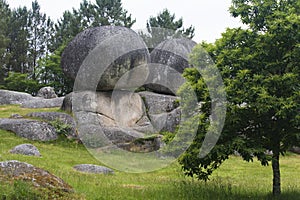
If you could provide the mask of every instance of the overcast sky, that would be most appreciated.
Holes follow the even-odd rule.
[[[123,6],[132,16],[137,21],[132,28],[135,29],[145,29],[146,23],[150,16],[155,16],[165,8],[169,9],[171,13],[175,13],[177,19],[183,17],[184,27],[188,27],[192,24],[195,28],[195,35],[194,39],[196,42],[200,42],[204,40],[210,42],[214,42],[216,39],[221,37],[221,33],[225,31],[226,27],[238,27],[242,25],[238,19],[231,17],[228,11],[231,1],[232,0],[122,0]],[[83,0],[37,0],[41,6],[41,10],[53,19],[56,20],[60,18],[65,10],[70,10],[73,8],[79,8],[80,2]],[[21,6],[31,7],[31,0],[6,0],[12,9]]]

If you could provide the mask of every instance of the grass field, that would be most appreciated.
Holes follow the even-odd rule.
[[[264,167],[258,162],[249,163],[242,161],[240,157],[233,156],[222,165],[213,175],[210,180],[206,183],[189,178],[184,176],[178,164],[174,163],[166,168],[153,172],[148,173],[132,174],[118,171],[113,175],[96,175],[86,174],[74,171],[72,167],[77,164],[97,164],[101,165],[101,162],[92,157],[83,145],[74,142],[61,139],[55,142],[33,142],[17,137],[12,133],[6,131],[0,130],[0,161],[11,160],[17,160],[29,163],[46,170],[60,177],[74,188],[77,196],[73,198],[83,198],[92,200],[97,199],[103,199],[107,200],[114,199],[173,199],[233,199],[274,199],[271,194],[272,186],[272,173],[271,166]],[[300,156],[295,154],[290,154],[285,157],[281,157],[282,193],[280,199],[300,199]],[[33,144],[40,150],[42,157],[33,157],[9,154],[9,150],[13,147],[23,143],[29,143]],[[0,118],[8,117],[13,113],[18,113],[23,115],[29,112],[42,110],[22,109],[17,106],[0,106]],[[0,186],[0,200],[2,193],[14,193],[18,188],[3,182]],[[56,111],[59,109],[45,109],[48,111]],[[21,185],[25,191],[29,192],[30,190]]]

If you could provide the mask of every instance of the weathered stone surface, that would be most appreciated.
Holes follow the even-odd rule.
[[[41,88],[38,92],[37,97],[41,97],[45,99],[50,99],[57,98],[57,96],[55,92],[53,87],[45,87]]]
[[[11,114],[10,118],[15,119],[20,119],[24,117],[22,116],[20,116],[22,115],[15,113],[17,114]]]
[[[145,113],[145,109],[144,104],[142,98],[138,94],[130,92],[125,91],[103,92],[96,92],[86,91],[84,92],[72,93],[72,102],[73,112],[82,111],[96,113],[100,114],[115,121],[118,126],[127,127],[132,127],[143,117]],[[77,117],[78,121],[82,119]]]
[[[89,164],[79,164],[81,165],[77,165],[73,167],[76,171],[84,172],[88,173],[97,174],[114,174],[114,171],[112,169],[102,166],[95,165]]]
[[[67,94],[64,99],[62,105],[60,109],[64,111],[69,112],[71,113],[72,111],[72,96],[73,92],[68,94]]]
[[[51,99],[46,99],[39,97],[35,97],[29,101],[23,102],[21,107],[26,108],[46,108],[61,107],[64,99],[64,97],[55,98]]]
[[[93,124],[87,123],[85,124],[81,124],[78,126],[78,130],[79,136],[81,140],[87,147],[92,148],[109,146],[113,144],[128,142],[132,141],[138,138],[144,137],[145,136],[141,133],[129,128],[114,126],[105,126],[98,124]],[[93,115],[89,115],[90,118]]]
[[[68,135],[73,137],[77,137],[76,128],[76,124],[74,119],[69,115],[65,113],[55,112],[33,112],[35,113],[30,113],[26,115],[29,117],[31,117],[43,119],[49,121],[54,121],[58,120],[61,122],[70,126],[70,131]]]
[[[184,38],[175,38],[177,39],[172,39],[164,41],[154,48],[150,55],[151,59],[151,63],[155,63],[160,64],[159,66],[154,68],[155,65],[149,65],[150,69],[149,75],[146,87],[156,92],[164,94],[175,94],[181,85],[185,82],[181,75],[183,73],[184,69],[190,67],[188,60],[188,56],[191,52],[196,43],[188,39]]]
[[[135,130],[139,132],[140,132],[150,135],[148,134],[153,134],[155,131],[153,126],[149,118],[147,117],[149,116],[143,116],[136,124],[136,125],[132,127]]]
[[[147,111],[148,114],[161,114],[166,112],[170,112],[179,107],[179,101],[178,103],[179,98],[174,96],[166,95],[159,94],[151,92],[140,92],[139,94],[142,98],[144,101]]]
[[[39,156],[37,157],[41,156],[40,152],[39,151],[34,145],[30,144],[22,144],[20,145],[19,145],[13,148],[10,152],[11,153],[15,154],[19,154],[31,156]]]
[[[119,144],[117,146],[122,149],[132,152],[145,153],[156,151],[160,149],[164,144],[162,141],[162,136],[154,136],[156,137],[140,138],[135,140],[129,143],[125,143]]]
[[[4,90],[0,90],[0,105],[13,104],[17,104],[19,105],[25,102],[32,100],[34,97],[29,94],[25,93],[12,91]]]
[[[54,127],[53,127],[47,123],[39,121],[34,120],[22,119],[0,119],[0,129],[4,129],[5,130],[14,132],[17,135],[31,140],[42,141],[50,141],[58,139],[56,138],[58,137]]]
[[[151,63],[157,63],[169,66],[174,69],[180,73],[184,73],[183,72],[185,68],[189,68],[190,66],[188,62],[188,57],[196,43],[196,42],[186,38],[175,38],[168,40],[164,41],[156,46],[153,50],[150,55],[151,59]]]
[[[102,91],[113,90],[118,80],[127,72],[137,66],[148,63],[150,58],[148,50],[145,44],[138,34],[128,28],[115,26],[103,26],[99,27],[91,28],[82,32],[75,37],[74,40],[69,43],[62,55],[62,60],[61,62],[63,70],[66,75],[74,80],[77,77],[80,81],[75,85],[78,90],[94,90],[96,89]],[[122,85],[127,89],[128,85]],[[80,70],[81,65],[85,67]],[[132,78],[129,75],[128,78]]]
[[[12,91],[4,90],[0,90],[0,105],[11,104],[16,104],[20,105],[25,108],[44,108],[61,107],[63,102],[64,97],[49,99],[45,99],[41,97],[33,97],[32,95],[25,93]]]
[[[150,119],[153,125],[156,132],[165,131],[171,132],[175,132],[176,130],[177,125],[179,125],[181,118],[181,109],[179,108],[176,109],[168,113],[156,114],[150,114]]]
[[[40,168],[38,168],[30,164],[13,160],[10,161],[0,162],[0,177],[3,177],[9,179],[22,180],[31,182],[37,187],[42,187],[51,189],[56,190],[60,190],[66,192],[72,192],[73,190],[71,186],[70,186],[61,179],[58,177]]]

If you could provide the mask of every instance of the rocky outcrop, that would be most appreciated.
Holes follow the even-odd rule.
[[[76,171],[85,172],[85,173],[100,174],[114,174],[114,171],[112,169],[102,166],[95,165],[89,164],[79,164],[81,165],[77,165],[73,167]]]
[[[188,62],[188,57],[196,43],[196,42],[186,38],[175,38],[164,41],[156,46],[153,50],[150,55],[151,59],[151,63],[157,63],[161,64],[166,65],[174,69],[179,73],[183,73],[184,69],[187,68],[191,67]]]
[[[48,108],[61,107],[63,103],[64,97],[55,98],[51,99],[46,99],[38,97],[34,97],[34,98],[28,101],[23,102],[21,105],[21,107],[26,108]]]
[[[24,103],[33,99],[34,97],[32,95],[25,93],[12,91],[4,90],[0,90],[0,105],[3,105],[16,104],[20,105]]]
[[[156,114],[167,113],[172,111],[179,107],[179,98],[174,96],[159,94],[151,92],[139,92],[138,94],[141,96],[144,101],[147,111],[148,114]]]
[[[184,69],[190,67],[188,60],[188,55],[197,43],[184,38],[179,38],[167,40],[157,45],[149,55],[148,48],[140,37],[133,31],[124,27],[110,26],[103,26],[85,30],[74,38],[68,45],[62,55],[62,66],[64,73],[75,81],[74,92],[66,96],[60,109],[73,113],[78,126],[79,136],[88,147],[108,146],[114,144],[121,145],[135,141],[148,135],[156,134],[162,131],[175,132],[181,120],[181,111],[178,98],[173,96],[185,81],[182,75]],[[151,92],[133,92],[139,88],[145,88]]]
[[[41,97],[45,99],[50,99],[57,98],[57,96],[55,92],[53,87],[45,87],[41,88],[38,92],[37,97]]]
[[[145,137],[142,133],[134,130],[129,127],[125,127],[117,126],[116,122],[99,114],[89,112],[85,112],[81,111],[75,113],[75,117],[77,120],[78,130],[79,136],[82,142],[88,147],[92,148],[108,146],[119,143],[129,142],[141,137]]]
[[[0,119],[0,129],[2,129],[13,132],[18,136],[29,139],[29,140],[42,141],[52,141],[57,139],[58,137],[55,128],[48,124],[49,123],[34,120],[24,119]]]
[[[13,148],[10,152],[11,153],[16,154],[20,154],[30,156],[37,156],[37,157],[41,156],[40,152],[39,151],[34,145],[30,144],[22,144],[20,145],[19,145]]]
[[[20,105],[24,108],[46,108],[61,107],[64,97],[48,99],[45,99],[46,96],[42,97],[34,97],[31,95],[27,93],[19,92],[4,90],[0,90],[0,105],[8,105],[13,104]]]
[[[82,111],[96,113],[100,114],[115,121],[119,126],[130,127],[134,125],[140,119],[141,119],[145,111],[142,99],[138,94],[130,92],[125,91],[103,92],[93,92],[88,91],[84,92],[73,93],[72,104],[76,104],[75,105],[73,112]]]
[[[69,95],[68,105],[61,107],[72,108],[78,127],[78,132],[80,138],[86,146],[95,148],[98,147],[108,146],[112,144],[126,143],[145,136],[158,133],[161,131],[175,132],[176,126],[180,123],[181,115],[178,98],[173,96],[157,94],[149,92],[132,93],[128,91],[98,92],[84,91],[86,92],[76,92]]]
[[[72,111],[72,96],[73,92],[68,94],[67,94],[64,99],[60,109],[67,112],[71,113]]]
[[[179,125],[181,118],[181,113],[179,101],[179,98],[174,96],[158,94],[150,92],[140,92],[139,94],[145,102],[145,106],[147,111],[147,115],[148,115],[155,132],[166,131],[171,132],[175,132],[177,125]]]
[[[75,37],[74,40],[69,43],[62,55],[61,65],[64,73],[73,80],[77,79],[81,80],[75,83],[76,91],[91,90],[108,91],[113,90],[116,84],[121,77],[132,69],[143,64],[147,64],[150,58],[149,53],[145,44],[138,34],[130,29],[124,27],[112,26],[102,26],[100,27],[91,28],[82,32]],[[132,80],[132,77],[140,77],[137,75],[131,74],[128,78]],[[124,89],[128,87],[128,85],[123,85]]]
[[[28,181],[34,184],[34,186],[38,187],[42,187],[50,189],[57,191],[58,190],[65,192],[72,192],[73,190],[71,186],[70,186],[61,179],[58,177],[40,168],[38,168],[30,164],[13,160],[10,161],[0,162],[0,178],[9,179]]]
[[[174,95],[182,84],[184,84],[185,81],[181,76],[185,68],[191,67],[188,61],[188,57],[196,43],[186,38],[177,38],[173,39],[167,40],[161,43],[154,48],[150,55],[151,59],[151,65],[149,65],[150,70],[148,79],[146,87],[152,91],[159,93],[166,94],[170,94]]]
[[[176,131],[176,127],[180,124],[181,116],[181,109],[179,108],[176,109],[168,113],[154,114],[150,114],[150,119],[154,127],[156,132],[166,131],[169,132],[174,132]]]
[[[38,118],[48,121],[55,121],[57,120],[64,124],[68,125],[69,127],[69,131],[68,136],[75,138],[77,137],[76,126],[75,120],[69,115],[65,113],[59,112],[34,112],[26,115],[27,117]]]

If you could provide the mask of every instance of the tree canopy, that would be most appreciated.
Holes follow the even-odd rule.
[[[273,173],[273,195],[281,194],[280,179],[280,170],[279,161],[280,155],[284,155],[286,151],[294,145],[300,144],[300,64],[299,60],[300,54],[300,5],[299,1],[282,0],[278,1],[272,0],[261,1],[255,0],[246,1],[242,0],[233,0],[230,12],[235,17],[239,17],[250,28],[246,29],[237,28],[233,29],[228,29],[215,44],[202,44],[211,56],[222,75],[227,95],[227,111],[225,124],[217,144],[205,158],[199,158],[200,149],[204,139],[210,119],[211,106],[202,106],[198,133],[193,143],[185,154],[181,157],[180,161],[187,175],[196,176],[200,179],[207,180],[214,170],[218,168],[232,153],[237,152],[247,161],[252,161],[255,156],[265,166],[271,160]],[[199,100],[211,104],[211,100],[204,80],[196,69],[186,69],[185,76],[197,93]],[[201,49],[197,46],[191,55],[191,64],[198,67],[201,63]],[[272,152],[272,156],[266,155],[266,150]]]
[[[186,28],[183,27],[183,18],[179,18],[177,21],[175,14],[171,14],[171,13],[168,9],[164,9],[163,11],[159,13],[156,17],[151,16],[147,22],[146,25],[147,31],[142,31],[140,34],[143,38],[148,46],[151,48],[155,47],[157,45],[161,42],[166,41],[164,40],[180,37],[185,37],[191,39],[194,37],[194,33],[195,29],[192,25],[190,27]]]
[[[85,29],[91,27],[107,25],[112,25],[130,27],[136,22],[122,6],[121,0],[98,0],[93,3],[86,0],[81,1],[79,8],[64,12],[63,16],[56,23],[44,13],[41,12],[41,8],[37,0],[32,1],[31,8],[23,7],[19,7],[11,10],[5,0],[0,0],[0,88],[28,92],[35,94],[37,89],[46,85],[53,86],[59,95],[64,95],[71,90],[73,83],[64,77],[60,65],[60,57],[64,47],[79,33]],[[16,84],[22,80],[22,86]]]

